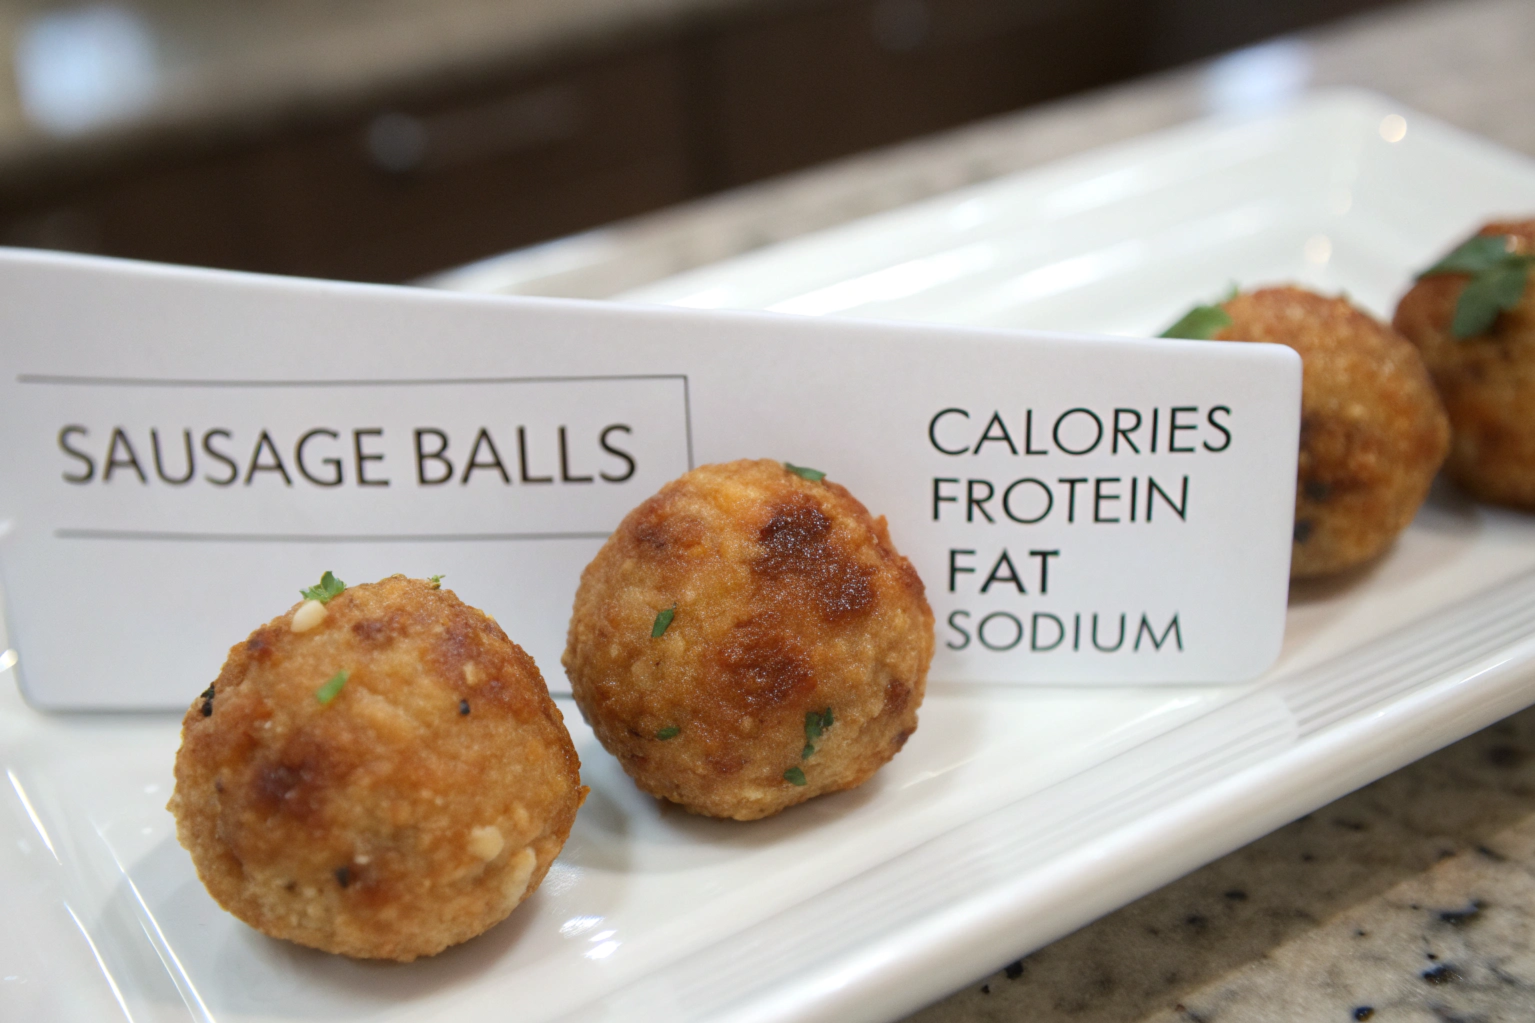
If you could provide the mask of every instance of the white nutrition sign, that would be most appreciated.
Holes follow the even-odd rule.
[[[37,707],[56,708],[181,708],[215,676],[230,646],[289,605],[328,568],[351,584],[392,574],[433,575],[494,618],[535,657],[553,691],[569,691],[558,661],[579,573],[628,510],[693,465],[763,456],[821,469],[889,521],[893,539],[921,573],[938,623],[932,678],[958,682],[1083,684],[1244,681],[1271,665],[1282,641],[1292,527],[1301,370],[1294,352],[1276,346],[1055,335],[493,297],[283,279],[0,249],[0,563],[23,691]]]

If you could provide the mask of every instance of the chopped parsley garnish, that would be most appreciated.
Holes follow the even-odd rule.
[[[826,473],[815,469],[801,466],[797,466],[791,463],[785,462],[784,465],[786,470],[799,476],[811,482],[819,482],[825,478]]]
[[[1229,314],[1218,304],[1195,306],[1158,336],[1162,338],[1201,340],[1211,340],[1218,333],[1233,322]],[[1234,296],[1234,292],[1224,300],[1229,301]]]
[[[669,627],[675,616],[675,607],[662,610],[658,613],[654,621],[651,633],[651,638],[661,638]]]
[[[807,783],[806,778],[802,769],[796,766],[788,769],[783,773],[784,780],[796,786],[805,786]]]
[[[1465,242],[1428,269],[1419,274],[1419,278],[1452,273],[1468,274],[1470,278],[1459,297],[1451,324],[1452,334],[1460,340],[1490,331],[1500,312],[1512,310],[1519,304],[1528,283],[1535,256],[1516,253],[1509,248],[1510,235],[1478,235]]]
[[[1211,340],[1221,330],[1233,323],[1230,316],[1222,307],[1222,303],[1229,302],[1237,296],[1239,288],[1233,283],[1218,303],[1195,306],[1158,336],[1162,338],[1199,340]]]
[[[328,704],[334,700],[348,681],[349,673],[344,670],[339,671],[320,687],[316,692],[316,699],[322,704]]]
[[[682,732],[679,726],[672,725],[662,728],[656,732],[656,739],[663,741],[669,740],[678,736]]]
[[[806,739],[806,743],[802,751],[802,759],[807,759],[815,752],[814,741],[820,737],[833,723],[832,709],[828,707],[824,711],[807,711],[804,728]]]
[[[322,576],[318,585],[301,590],[301,595],[307,600],[316,600],[323,604],[325,604],[345,590],[346,584],[340,580],[330,571],[326,571]]]
[[[432,588],[432,589],[437,590],[441,588],[441,580],[445,578],[445,574],[439,574],[428,577],[428,581]]]
[[[1514,309],[1520,302],[1528,282],[1531,265],[1530,261],[1522,259],[1502,264],[1472,278],[1460,295],[1452,322],[1452,333],[1458,338],[1467,338],[1485,333],[1491,329],[1500,313]]]
[[[1477,235],[1463,243],[1436,263],[1417,275],[1418,279],[1441,274],[1454,273],[1477,274],[1498,264],[1511,254],[1508,249],[1507,235]]]

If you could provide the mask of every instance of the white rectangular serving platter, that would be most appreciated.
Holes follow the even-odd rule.
[[[867,785],[751,825],[694,818],[640,796],[564,701],[592,794],[544,887],[506,922],[477,940],[411,966],[350,962],[261,937],[219,910],[201,889],[165,811],[179,722],[163,716],[45,716],[24,707],[11,684],[0,686],[0,750],[9,783],[0,817],[0,1009],[8,1020],[552,1020],[781,1021],[890,1020],[1335,797],[1535,700],[1535,518],[1474,505],[1442,489],[1386,558],[1346,578],[1293,590],[1281,662],[1251,685],[1082,690],[930,685],[919,729],[902,754]],[[1261,120],[1205,122],[876,217],[655,284],[626,296],[633,301],[1136,334],[1151,333],[1232,282],[1302,281],[1387,314],[1413,271],[1490,215],[1535,212],[1535,164],[1369,95],[1323,95]]]

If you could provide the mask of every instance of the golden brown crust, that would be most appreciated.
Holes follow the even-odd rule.
[[[499,921],[538,886],[567,837],[585,791],[579,784],[579,761],[559,714],[532,659],[486,615],[425,582],[399,576],[347,589],[329,602],[321,625],[300,634],[292,630],[294,607],[233,647],[213,687],[193,703],[184,720],[171,811],[202,880],[219,905],[266,934],[353,957],[411,960],[473,937]],[[322,705],[316,691],[342,669],[350,675],[335,699]]]
[[[1488,332],[1462,340],[1450,332],[1456,306],[1469,278],[1466,274],[1439,274],[1419,280],[1400,301],[1394,319],[1395,328],[1419,348],[1439,390],[1453,427],[1453,441],[1445,471],[1460,485],[1481,500],[1535,510],[1535,284],[1528,284],[1518,307],[1500,314]],[[1515,252],[1535,253],[1535,220],[1492,222],[1481,229],[1481,235],[1506,235],[1515,239]]]
[[[1394,331],[1341,298],[1329,298],[1295,287],[1274,287],[1242,293],[1222,305],[1233,321],[1217,335],[1218,339],[1278,343],[1298,351],[1303,361],[1302,416],[1291,574],[1295,579],[1327,574],[1358,565],[1381,553],[1415,517],[1448,446],[1448,422],[1421,360],[1413,347]]]
[[[914,730],[933,648],[933,617],[915,569],[892,547],[886,526],[837,483],[807,481],[770,460],[703,466],[672,482],[631,512],[582,575],[563,661],[578,705],[603,744],[644,790],[702,814],[746,820],[764,817],[817,795],[860,785],[895,754]],[[805,758],[807,714],[829,711],[833,722]],[[658,612],[675,606],[675,618],[660,638],[650,636]],[[785,771],[801,769],[806,785],[786,781]]]

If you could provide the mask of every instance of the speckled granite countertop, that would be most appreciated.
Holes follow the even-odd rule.
[[[1505,720],[1277,831],[912,1015],[912,1023],[1194,1023],[1256,1023],[1281,1020],[1498,1023],[1535,1020],[1535,713],[1535,708]],[[1473,0],[1400,8],[1247,54],[962,129],[484,262],[437,279],[438,284],[474,290],[600,297],[759,246],[1237,105],[1271,101],[1286,90],[1338,84],[1367,87],[1528,154],[1535,147],[1535,4],[1525,0]]]
[[[910,1023],[1065,1023],[1245,1023],[1370,1020],[1380,1023],[1519,1023],[1535,1019],[1535,713],[1524,711],[1317,811],[1007,967],[913,1016]]]

